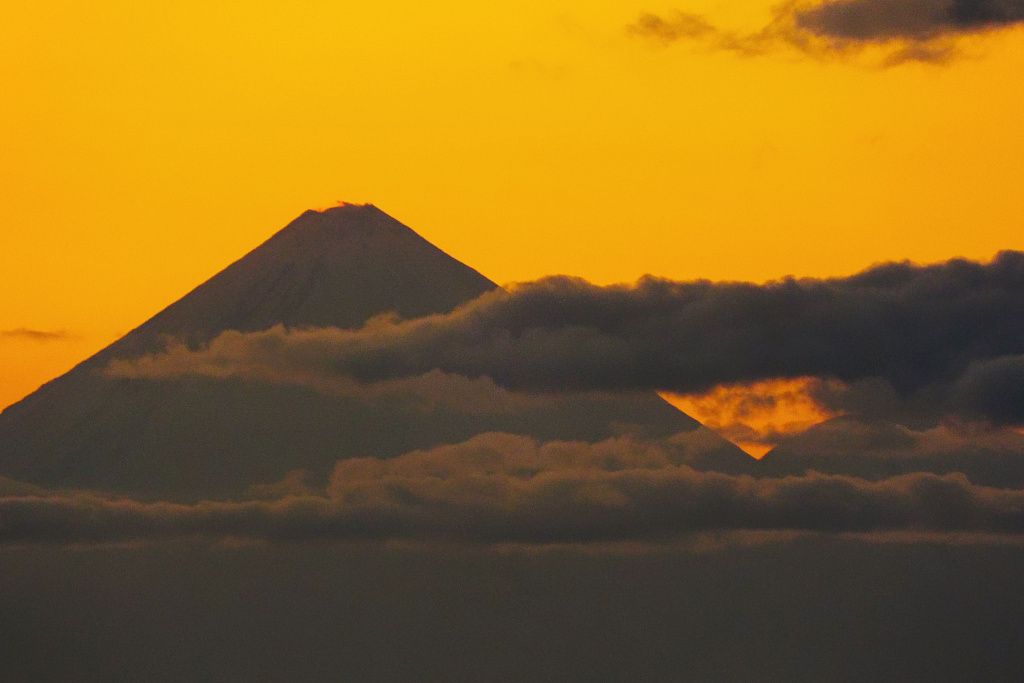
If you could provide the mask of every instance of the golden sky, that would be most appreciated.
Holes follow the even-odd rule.
[[[669,277],[760,280],[786,275],[846,274],[883,259],[987,258],[1000,248],[1024,248],[1020,180],[1024,175],[1023,33],[1011,29],[965,41],[962,54],[944,64],[907,63],[883,69],[866,56],[814,57],[789,48],[751,57],[698,42],[660,43],[627,31],[644,12],[694,11],[729,29],[754,31],[769,19],[772,0],[677,2],[559,0],[535,3],[297,2],[55,2],[10,4],[0,25],[0,274],[0,406],[10,403],[122,334],[272,234],[303,210],[344,200],[374,203],[499,283],[565,272],[602,282],[630,280],[648,272]],[[62,331],[45,339],[18,330]]]

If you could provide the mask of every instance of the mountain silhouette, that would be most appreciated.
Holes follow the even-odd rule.
[[[412,230],[371,205],[343,204],[323,211],[307,210],[270,239],[91,359],[94,364],[116,357],[130,357],[162,348],[164,336],[179,338],[195,346],[227,330],[256,331],[279,325],[294,328],[326,327],[355,328],[381,312],[394,312],[406,319],[445,312],[498,286],[494,282],[442,252]]]
[[[482,432],[497,431],[527,435],[544,440],[599,440],[631,431],[656,436],[690,432],[697,447],[694,463],[712,461],[724,469],[744,467],[750,460],[744,453],[652,394],[569,394],[511,399],[499,388],[485,382],[433,376],[419,382],[447,400],[427,403],[402,395],[362,396],[250,379],[190,376],[161,379],[111,377],[103,371],[110,361],[159,352],[172,338],[198,348],[226,330],[257,331],[280,325],[290,328],[357,328],[378,314],[393,313],[405,319],[446,312],[498,286],[372,205],[344,205],[322,211],[307,211],[254,250],[116,342],[0,414],[0,476],[37,486],[94,489],[139,496],[191,500],[205,497],[242,496],[253,487],[295,478],[296,471],[313,483],[324,481],[337,459],[364,456],[389,457],[415,449],[462,441]],[[461,406],[447,395],[461,391],[472,393]]]

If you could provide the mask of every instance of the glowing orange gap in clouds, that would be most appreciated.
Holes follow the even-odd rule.
[[[815,401],[808,391],[816,380],[809,378],[771,380],[741,385],[722,385],[702,394],[681,394],[661,393],[662,397],[673,405],[731,441],[755,458],[761,458],[776,445],[781,438],[801,431],[836,416]]]

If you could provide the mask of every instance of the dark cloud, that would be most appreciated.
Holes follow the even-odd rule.
[[[1014,424],[1024,424],[1024,355],[1014,355],[973,362],[951,388],[950,402],[957,412],[973,416],[983,417],[999,423]]]
[[[1014,25],[1024,21],[1024,0],[838,0],[795,9],[793,13],[797,27],[819,36],[846,41],[887,41],[894,40],[927,41],[943,35],[965,33]]]
[[[316,378],[345,377],[367,385],[436,371],[473,378],[487,377],[505,388],[530,392],[657,390],[694,394],[722,384],[747,383],[765,379],[807,377],[830,378],[851,385],[878,380],[903,402],[914,402],[934,420],[948,413],[1015,424],[1022,416],[1018,378],[1024,349],[1024,252],[1004,252],[987,265],[957,259],[940,265],[885,264],[851,277],[827,279],[788,279],[763,285],[742,283],[676,282],[647,277],[633,286],[599,287],[577,279],[558,277],[486,294],[451,313],[409,320],[378,319],[360,330],[288,330],[280,327],[256,333],[227,332],[197,351],[173,342],[165,353],[112,363],[106,372],[121,377],[163,378],[184,375]]]
[[[60,493],[52,495],[10,495],[0,498],[0,541],[7,543],[62,542],[101,542],[198,537],[227,537],[287,541],[311,540],[443,539],[478,544],[563,544],[665,541],[708,532],[806,532],[827,534],[904,532],[949,534],[1018,535],[1024,532],[1024,491],[981,487],[956,474],[941,476],[920,472],[877,481],[813,473],[798,477],[764,478],[698,471],[686,465],[680,451],[665,443],[645,443],[622,439],[596,444],[565,442],[542,443],[514,435],[485,434],[460,444],[413,452],[393,459],[362,458],[339,461],[327,489],[318,495],[300,494],[269,500],[210,501],[188,504],[113,499],[89,493]]]
[[[787,2],[777,8],[771,21],[759,31],[745,33],[718,28],[701,16],[680,11],[669,15],[643,14],[628,29],[631,33],[665,44],[683,41],[701,43],[716,49],[748,54],[758,54],[788,46],[819,56],[842,54],[870,45],[884,45],[889,51],[882,64],[889,65],[910,61],[945,62],[956,53],[952,40],[960,36],[1015,26],[1024,21],[1024,0],[827,0],[816,2]]]
[[[0,331],[0,337],[41,342],[61,341],[73,339],[74,335],[65,330],[41,330],[26,328],[16,328]]]

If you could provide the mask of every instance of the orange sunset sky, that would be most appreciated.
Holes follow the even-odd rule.
[[[646,272],[673,278],[765,280],[781,276],[848,274],[883,259],[941,260],[954,256],[988,259],[999,249],[1023,248],[1020,178],[1024,176],[1024,88],[1024,32],[1012,29],[966,37],[948,62],[882,66],[872,51],[810,56],[789,47],[749,56],[699,43],[651,41],[627,29],[645,12],[694,11],[733,31],[755,31],[771,17],[772,0],[660,2],[565,0],[531,3],[322,2],[55,2],[10,4],[0,25],[0,274],[0,406],[7,405],[118,337],[253,247],[306,209],[341,201],[372,202],[499,283],[569,272],[602,283],[632,280]]]

